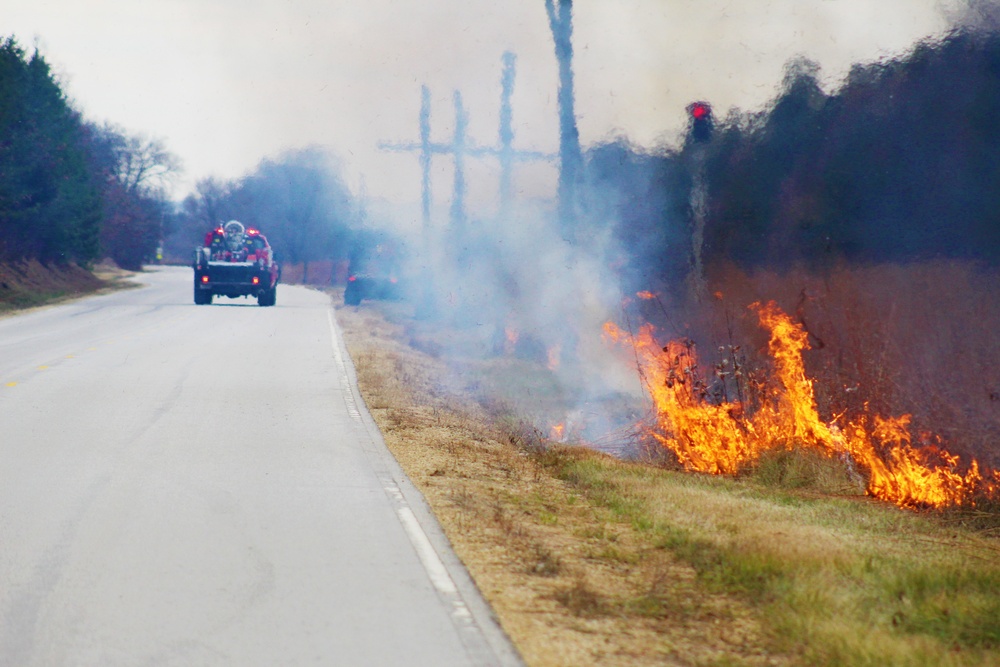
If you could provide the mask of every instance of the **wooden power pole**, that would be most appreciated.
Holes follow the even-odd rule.
[[[583,163],[574,106],[574,89],[572,65],[573,54],[572,39],[572,0],[558,0],[557,6],[554,0],[544,0],[553,37],[559,72],[558,102],[560,134],[560,172],[558,186],[558,212],[563,235],[574,241],[577,211],[577,185],[582,175]]]

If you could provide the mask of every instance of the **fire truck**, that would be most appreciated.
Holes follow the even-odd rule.
[[[239,297],[255,297],[259,306],[274,306],[276,302],[276,288],[280,278],[280,267],[274,259],[274,254],[265,236],[258,229],[248,228],[236,220],[232,220],[206,233],[203,245],[195,249],[194,267],[194,303],[198,305],[211,305],[214,296]]]

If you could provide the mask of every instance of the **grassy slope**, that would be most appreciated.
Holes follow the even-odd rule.
[[[529,665],[764,665],[1000,665],[1000,542],[964,526],[968,517],[954,514],[915,514],[861,498],[820,494],[795,471],[825,465],[792,459],[774,462],[757,480],[712,478],[619,461],[581,448],[551,446],[532,426],[496,406],[488,389],[474,400],[461,392],[442,361],[412,348],[404,329],[405,313],[398,305],[338,309],[365,399],[395,456],[427,498],[456,549]]]
[[[0,314],[44,305],[110,288],[115,289],[134,286],[123,279],[131,274],[110,266],[99,266],[92,272],[74,265],[58,266],[48,266],[32,260],[15,264],[0,264]]]

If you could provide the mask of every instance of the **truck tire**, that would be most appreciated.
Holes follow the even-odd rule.
[[[274,306],[276,302],[276,286],[262,292],[258,296],[258,305],[264,307]]]
[[[197,305],[211,305],[213,298],[213,294],[207,290],[202,290],[195,286],[194,289],[194,303]]]
[[[344,301],[345,305],[356,306],[360,304],[362,299],[360,288],[358,288],[354,282],[349,282],[345,290],[344,297]]]

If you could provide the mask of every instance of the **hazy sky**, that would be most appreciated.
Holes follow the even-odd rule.
[[[212,175],[233,179],[285,148],[321,143],[340,155],[348,183],[357,191],[363,177],[371,197],[417,201],[420,176],[416,157],[377,150],[378,140],[415,141],[421,84],[428,84],[433,92],[432,130],[435,140],[448,141],[453,125],[452,91],[461,89],[471,118],[470,137],[482,146],[496,143],[502,53],[510,49],[519,56],[513,115],[519,148],[553,151],[557,149],[556,66],[543,0],[4,0],[0,34],[13,35],[27,48],[36,44],[58,73],[75,104],[91,120],[116,122],[130,132],[159,137],[183,161],[186,172],[175,193],[182,196],[197,179]],[[786,60],[799,54],[817,60],[830,81],[840,80],[851,63],[901,53],[917,40],[946,30],[945,12],[960,0],[577,0],[574,4],[577,110],[584,146],[621,133],[642,146],[675,142],[684,122],[684,106],[696,99],[708,99],[722,116],[730,106],[757,109],[775,94]],[[474,194],[487,195],[496,188],[495,164],[475,160],[469,180]],[[545,196],[552,182],[544,167],[519,171],[517,186],[526,193]],[[447,159],[435,158],[435,197],[446,201],[451,179]]]

